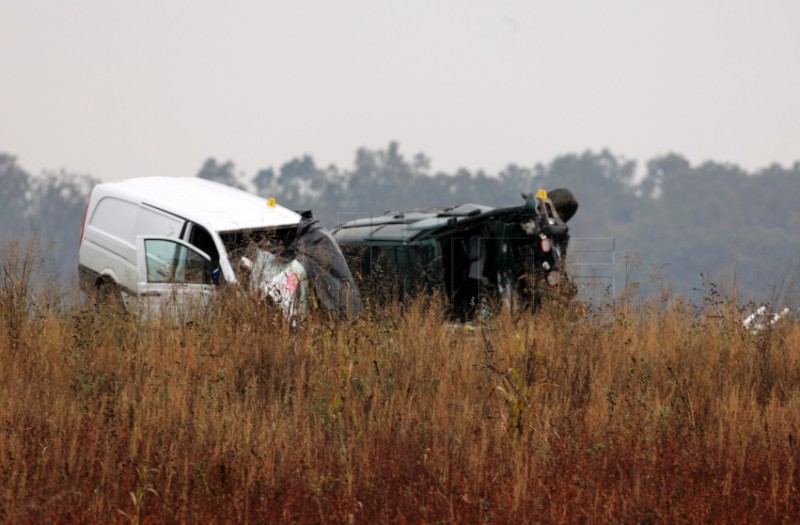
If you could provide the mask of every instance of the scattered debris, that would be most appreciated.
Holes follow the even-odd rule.
[[[754,312],[744,319],[742,326],[755,335],[767,328],[773,326],[779,321],[789,315],[791,311],[788,307],[783,308],[780,312],[775,312],[766,305],[762,305]]]

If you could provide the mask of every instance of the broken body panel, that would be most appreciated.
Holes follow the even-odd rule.
[[[463,319],[473,318],[477,310],[501,303],[515,310],[538,307],[545,293],[571,290],[564,263],[569,239],[567,223],[577,209],[577,202],[568,190],[554,190],[551,194],[525,195],[526,203],[521,206],[498,208],[473,204],[386,214],[354,220],[341,225],[333,231],[364,294],[380,301],[417,292],[444,291],[454,316]]]

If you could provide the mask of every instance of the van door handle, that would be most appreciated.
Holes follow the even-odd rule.
[[[148,292],[143,292],[138,295],[141,297],[154,297],[161,296],[163,292],[155,291],[146,291]]]

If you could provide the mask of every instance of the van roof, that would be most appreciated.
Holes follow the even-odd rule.
[[[211,181],[194,177],[144,177],[103,184],[113,186],[144,203],[201,224],[217,231],[226,231],[290,225],[297,224],[301,218],[299,214],[279,205],[268,207],[267,200],[254,194]]]

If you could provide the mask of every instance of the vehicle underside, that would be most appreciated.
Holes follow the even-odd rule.
[[[521,206],[498,208],[469,204],[454,207],[386,213],[380,216],[356,219],[333,230],[364,297],[380,302],[419,293],[442,293],[446,298],[453,317],[462,320],[472,319],[483,311],[505,306],[517,311],[538,308],[547,296],[568,297],[574,294],[574,288],[566,275],[564,262],[569,241],[569,228],[565,225],[577,209],[577,202],[568,190],[555,190],[549,194],[524,195],[526,202]]]

